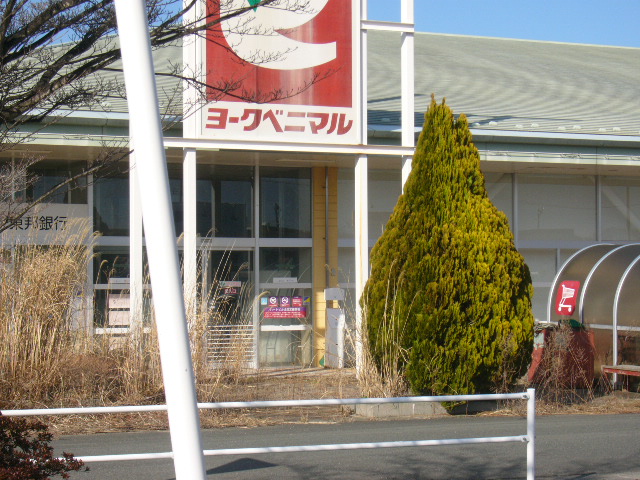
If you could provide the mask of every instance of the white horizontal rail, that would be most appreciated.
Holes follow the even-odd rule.
[[[519,442],[527,443],[527,480],[534,480],[535,474],[535,389],[528,389],[527,392],[499,394],[427,396],[375,398],[329,399],[232,402],[198,403],[198,409],[227,409],[326,406],[369,404],[392,404],[430,402],[454,402],[496,400],[527,400],[527,435],[471,438],[382,442],[316,445],[244,448],[209,450],[202,451],[205,456],[242,455],[258,454],[304,452],[386,448],[419,447],[429,446]],[[7,416],[29,416],[99,414],[162,411],[167,411],[166,405],[149,405],[147,406],[129,406],[45,409],[3,410],[0,414]],[[173,452],[88,456],[76,457],[86,463],[95,462],[125,461],[159,459],[173,459]]]
[[[240,448],[226,449],[204,450],[203,455],[210,456],[247,455],[277,453],[288,453],[307,452],[386,448],[399,448],[433,446],[493,443],[511,443],[516,442],[523,443],[529,441],[526,435],[518,436],[488,437],[473,438],[403,441],[376,442],[337,444],[267,447]],[[123,461],[173,458],[173,452],[159,452],[157,453],[117,455],[108,455],[75,457],[85,463],[96,462]]]
[[[451,402],[518,399],[525,400],[529,398],[527,393],[513,393],[509,394],[458,395],[440,396],[424,396],[381,398],[324,399],[300,400],[290,400],[235,402],[198,403],[198,409],[229,409],[252,408],[300,407],[309,406],[328,406],[368,404],[390,404],[430,402]],[[55,415],[103,414],[162,411],[167,411],[166,405],[144,405],[140,406],[85,407],[42,409],[5,410],[0,413],[5,416],[32,416]]]

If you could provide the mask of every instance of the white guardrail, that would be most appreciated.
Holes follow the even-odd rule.
[[[447,445],[520,442],[527,443],[527,480],[533,480],[535,476],[535,389],[529,389],[525,392],[504,394],[428,396],[381,398],[302,400],[198,403],[198,409],[233,409],[291,407],[330,406],[391,403],[448,402],[498,400],[527,400],[527,430],[525,435],[429,440],[401,441],[316,445],[244,448],[204,450],[203,455],[208,456],[243,455],[344,450],[411,447]],[[96,414],[167,411],[166,405],[139,406],[89,407],[49,409],[4,410],[0,412],[3,416],[34,416]],[[173,452],[85,456],[75,457],[85,463],[98,462],[157,459],[173,458]]]

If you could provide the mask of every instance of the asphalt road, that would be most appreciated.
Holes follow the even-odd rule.
[[[489,479],[518,479],[526,477],[526,444],[522,443],[380,449],[220,457],[206,457],[208,479],[224,480],[239,479],[422,479],[426,480]],[[640,480],[640,415],[564,415],[538,417],[536,428],[536,478],[545,479],[600,480]],[[501,417],[448,417],[424,420],[382,421],[358,421],[340,424],[310,424],[207,430],[203,432],[204,449],[339,443],[521,435],[526,433],[525,418]],[[170,452],[170,440],[168,432],[138,432],[62,437],[54,442],[57,451],[68,451],[78,456],[121,453]],[[171,459],[88,464],[91,471],[72,474],[72,479],[170,480],[175,478]]]

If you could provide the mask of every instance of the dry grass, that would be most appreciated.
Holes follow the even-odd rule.
[[[1,406],[21,406],[38,404],[56,397],[65,384],[73,384],[72,389],[77,387],[76,381],[67,377],[68,370],[75,364],[74,357],[78,354],[86,354],[89,350],[85,335],[78,333],[73,324],[82,305],[86,263],[88,258],[87,234],[81,234],[65,237],[59,244],[46,247],[27,245],[15,245],[10,249],[5,248],[7,262],[0,264],[0,384]]]
[[[45,247],[32,245],[15,247],[3,246],[3,261],[0,265],[0,409],[56,407],[99,406],[165,403],[157,337],[152,318],[134,319],[132,331],[125,337],[95,336],[76,323],[85,318],[88,302],[83,290],[86,280],[86,266],[92,260],[86,234],[57,240],[58,245]],[[209,327],[225,320],[210,310],[220,292],[217,284],[210,291],[198,293],[201,300],[188,309],[188,320],[199,401],[206,402],[358,396],[354,371],[331,372],[317,369],[313,373],[264,371],[248,373],[242,351],[243,345],[230,343],[224,357],[214,364],[210,361],[205,341]],[[137,414],[54,417],[45,419],[57,433],[167,428],[166,413],[141,413]],[[262,411],[209,411],[202,414],[203,426],[251,425],[289,421],[309,421],[343,415],[341,408],[297,409]],[[240,321],[252,322],[254,302],[238,302]]]
[[[354,370],[304,369],[306,370],[266,370],[243,376],[234,384],[221,384],[217,390],[218,397],[214,401],[244,401],[334,398],[359,398],[359,388]],[[337,406],[329,407],[300,407],[261,409],[205,410],[201,410],[201,424],[203,428],[248,427],[287,423],[330,422],[344,421],[350,418],[350,410]],[[44,419],[56,434],[68,434],[168,429],[166,412],[139,413],[58,417],[48,417]]]
[[[91,261],[88,235],[66,237],[50,247],[29,246],[3,247],[0,276],[0,409],[53,407],[158,404],[165,402],[157,340],[152,318],[143,318],[138,323],[149,328],[137,328],[114,348],[113,338],[93,336],[78,326],[78,320],[86,318],[84,289],[87,263]],[[223,321],[210,311],[211,300],[220,293],[215,285],[210,292],[200,292],[201,301],[188,310],[188,318],[198,393],[200,402],[394,396],[408,393],[397,367],[405,353],[398,348],[390,354],[382,373],[374,367],[365,342],[365,363],[358,378],[354,370],[326,370],[322,369],[248,372],[239,345],[231,345],[224,360],[214,365],[209,359],[203,339],[212,322]],[[203,427],[250,426],[287,422],[340,421],[348,417],[351,411],[340,407],[290,408],[289,409],[204,411],[201,417]],[[168,428],[165,412],[47,418],[55,433],[79,433]],[[539,413],[585,413],[640,412],[640,399],[611,395],[599,397],[590,392],[588,396],[568,406],[543,398],[539,403]],[[253,302],[238,302],[242,319],[251,322]],[[389,304],[389,325],[404,325],[393,320],[395,309]],[[402,334],[401,330],[391,334],[389,342],[397,345]],[[513,409],[504,414],[520,414]]]

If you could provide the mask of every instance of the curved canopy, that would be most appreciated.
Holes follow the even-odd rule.
[[[553,322],[571,318],[594,328],[640,330],[640,244],[631,244],[619,246],[608,244],[600,244],[587,247],[577,252],[565,262],[553,282],[548,301],[548,321]]]

